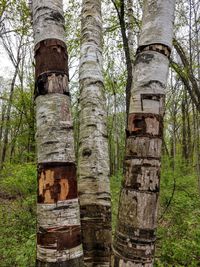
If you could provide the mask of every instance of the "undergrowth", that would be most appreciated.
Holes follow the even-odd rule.
[[[157,235],[156,254],[155,267],[195,267],[200,266],[200,200],[197,182],[197,178],[192,167],[187,167],[187,165],[179,160],[175,161],[175,168],[173,172],[172,163],[167,159],[163,159],[160,197],[159,220]],[[34,266],[35,258],[35,253],[36,211],[36,169],[34,165],[28,164],[19,165],[7,164],[1,173],[0,186],[0,196],[1,200],[0,211],[0,267],[30,267]],[[116,221],[120,188],[121,184],[122,174],[118,173],[119,174],[111,177],[112,204],[113,218],[112,216],[113,232],[116,225]]]

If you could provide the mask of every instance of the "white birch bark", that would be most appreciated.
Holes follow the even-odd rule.
[[[69,162],[74,163],[75,161],[74,145],[73,134],[73,129],[71,113],[70,108],[70,101],[69,96],[64,95],[60,94],[48,94],[46,95],[38,96],[36,100],[36,120],[37,132],[36,136],[37,140],[38,163],[49,162]]]
[[[127,26],[127,33],[128,37],[129,51],[131,59],[132,64],[132,68],[133,68],[135,52],[134,50],[135,36],[134,32],[133,31],[134,27],[133,6],[133,0],[126,0],[127,14],[128,23]]]
[[[63,5],[62,0],[32,0],[32,11],[33,21],[34,37],[34,41],[35,45],[43,40],[50,39],[58,39],[64,42],[65,42],[64,20],[63,13]]]
[[[117,226],[115,236],[113,248],[114,254],[113,267],[152,267],[154,255],[156,235],[155,236],[157,217],[158,198],[160,175],[160,163],[162,143],[162,135],[164,106],[165,90],[168,74],[170,50],[172,46],[172,34],[175,0],[146,0],[144,3],[144,10],[140,40],[134,68],[133,83],[132,87],[128,121],[126,147],[125,168],[123,184],[120,196]]]
[[[37,218],[38,228],[41,227],[44,229],[52,228],[56,228],[63,227],[67,225],[71,226],[80,225],[80,220],[79,215],[80,211],[78,207],[78,199],[71,199],[73,200],[60,201],[56,203],[52,204],[38,204],[37,209]],[[67,210],[68,212],[65,211]]]
[[[169,0],[165,1],[161,0],[156,1],[154,0],[145,0],[144,3],[143,13],[142,24],[141,32],[139,40],[139,46],[142,46],[152,44],[162,44],[169,47],[170,48],[172,47],[173,27],[174,17],[175,1],[173,0]]]
[[[83,0],[82,5],[82,19],[81,42],[80,71],[79,70],[80,92],[80,118],[79,141],[79,154],[78,173],[79,179],[78,183],[80,200],[81,214],[81,220],[83,235],[83,242],[85,266],[110,266],[111,226],[111,206],[109,180],[109,166],[108,145],[106,123],[106,116],[104,90],[102,71],[102,31],[101,4],[101,0]]]
[[[36,135],[38,164],[38,195],[37,218],[37,257],[36,266],[39,267],[80,267],[83,265],[82,258],[83,252],[82,250],[79,203],[77,197],[76,166],[75,161],[73,130],[68,83],[67,69],[68,67],[66,47],[64,37],[64,28],[63,5],[62,0],[32,0],[32,7],[33,23],[35,46],[36,72],[36,117],[37,131]]]

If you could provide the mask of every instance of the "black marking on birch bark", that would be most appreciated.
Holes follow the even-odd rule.
[[[157,80],[151,80],[147,82],[146,82],[140,86],[145,87],[149,87],[154,84],[158,84],[161,88],[165,89],[166,87],[166,85],[161,82]],[[154,95],[159,95],[164,97],[165,99],[165,95],[163,94],[156,94]]]
[[[140,62],[143,63],[148,64],[153,60],[154,56],[153,54],[147,53],[140,53],[136,55],[135,63],[134,64],[136,65],[140,63]]]
[[[162,138],[155,137],[151,138],[153,137],[141,136],[143,137],[137,136],[130,136],[127,138],[126,151],[126,159],[136,158],[141,159],[145,158],[148,159],[160,159],[161,155],[162,139]]]
[[[121,266],[119,265],[122,264],[122,260],[123,258],[123,262],[126,263],[130,262],[130,259],[128,259],[119,254],[117,254],[114,250],[114,260],[113,267],[117,267]],[[153,260],[144,261],[146,262],[139,260],[141,259],[137,260],[131,259],[132,263],[140,264],[138,265],[144,267],[148,267],[152,266],[153,262]],[[121,265],[122,266],[124,265]]]
[[[125,246],[131,247],[138,244],[142,246],[143,245],[150,245],[154,244],[156,240],[155,231],[149,230],[144,230],[143,234],[142,231],[140,229],[136,229],[140,235],[135,235],[131,230],[130,234],[128,231],[127,234],[122,233],[117,229],[115,236],[115,238],[119,239],[121,244],[123,243],[124,247]],[[130,226],[129,230],[133,229]]]
[[[82,86],[80,87],[80,91],[81,91],[83,87],[87,86],[92,85],[98,86],[104,88],[104,85],[102,80],[98,80],[98,78],[94,79],[93,77],[90,78],[86,77],[81,79]]]
[[[51,161],[53,162],[48,162],[38,163],[38,168],[43,167],[47,168],[50,167],[48,168],[55,167],[59,167],[66,166],[66,167],[68,166],[72,168],[72,167],[76,168],[76,164],[72,162],[63,162]]]
[[[124,174],[125,176],[122,183],[124,188],[140,191],[146,192],[159,192],[160,180],[160,166],[146,166],[143,164],[135,164],[130,160],[125,160],[124,165]]]
[[[123,223],[124,222],[120,222],[117,226],[117,232],[122,233],[122,235],[128,239],[130,239],[137,243],[142,243],[146,244],[151,243],[156,241],[156,229],[149,229],[133,228],[133,227]]]
[[[146,242],[137,240],[132,240],[126,236],[122,235],[118,232],[116,232],[115,236],[114,247],[113,245],[114,250],[115,250],[124,257],[129,259],[129,260],[138,262],[143,263],[152,261],[152,258],[154,254],[155,248],[155,241]]]
[[[48,20],[52,19],[54,22],[57,21],[62,24],[64,24],[64,18],[62,14],[60,12],[52,10],[53,11],[49,14],[49,18],[45,19]]]
[[[171,51],[170,47],[167,46],[162,44],[156,43],[154,44],[152,44],[144,46],[140,46],[137,50],[136,55],[145,51],[155,51],[162,54],[168,58],[170,57]]]
[[[79,257],[77,258],[65,261],[49,262],[45,262],[38,260],[36,262],[36,267],[83,267],[81,258],[83,257]]]
[[[157,157],[143,156],[131,155],[127,155],[126,157],[125,155],[125,160],[139,159],[146,160],[144,159],[153,160],[160,160],[161,158],[162,157]]]
[[[69,226],[57,228],[52,229],[52,228],[42,232],[40,228],[37,234],[37,244],[44,248],[48,249],[52,249],[60,251],[60,250],[71,249],[80,245],[81,243],[81,230],[80,225],[76,225],[72,226]]]
[[[77,191],[76,172],[76,168],[75,164],[70,164],[68,165],[64,163],[63,164],[59,163],[59,165],[50,163],[48,164],[39,164],[38,167],[38,203],[49,203],[47,204],[55,203],[58,201],[63,201],[65,200],[77,198]]]
[[[127,138],[130,136],[137,136],[162,137],[163,133],[163,120],[162,116],[154,114],[136,113],[130,113],[128,117],[128,127],[126,131],[127,137]],[[145,97],[149,97],[150,100],[151,95],[145,95]]]
[[[83,157],[90,157],[92,154],[92,150],[89,148],[84,148],[82,152]],[[96,125],[95,124],[95,126],[96,126]]]

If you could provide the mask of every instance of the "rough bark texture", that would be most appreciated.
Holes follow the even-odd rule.
[[[102,73],[102,32],[101,9],[101,0],[83,0],[82,7],[82,21],[81,44],[80,73],[80,118],[79,141],[79,162],[78,166],[79,184],[78,182],[81,212],[81,221],[83,238],[84,258],[85,266],[99,266],[103,267],[110,266],[111,240],[111,207],[109,181],[109,167],[108,144],[106,126],[106,119],[105,104],[104,89]]]
[[[36,117],[37,131],[36,135],[38,163],[38,194],[37,217],[37,257],[36,266],[41,267],[79,267],[83,266],[82,257],[81,231],[80,222],[79,207],[77,191],[76,170],[74,147],[72,119],[71,117],[69,91],[68,84],[68,67],[66,46],[64,42],[64,33],[62,4],[62,0],[39,0],[41,1],[34,0],[32,4],[33,16],[33,23],[35,42],[36,80],[35,96],[36,98]]]
[[[165,90],[167,79],[169,63],[169,58],[172,41],[172,32],[175,1],[155,0],[149,0],[144,2],[144,10],[142,30],[134,68],[134,83],[132,87],[128,121],[126,147],[126,155],[124,165],[124,178],[119,203],[118,219],[114,241],[113,249],[114,253],[113,264],[114,267],[152,267],[155,248],[157,212],[160,174],[160,163],[162,143],[163,121]]]
[[[172,43],[173,29],[174,11],[175,1],[173,0],[163,1],[165,0],[145,0],[144,3],[142,25],[142,29],[139,41],[139,47],[144,46],[152,44],[162,44],[170,48],[171,48]]]
[[[62,2],[61,0],[32,0],[32,13],[33,19],[34,39],[35,45],[42,41],[42,40],[51,39],[57,39],[62,41],[65,42],[64,25],[63,9]]]

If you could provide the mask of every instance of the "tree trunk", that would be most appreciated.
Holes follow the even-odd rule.
[[[188,160],[188,149],[187,145],[186,128],[186,106],[185,95],[181,103],[182,119],[182,157],[184,160],[184,162]]]
[[[132,72],[132,57],[130,49],[129,43],[126,31],[125,12],[125,0],[120,0],[118,4],[117,1],[113,0],[112,1],[117,12],[118,18],[119,20],[122,37],[124,51],[125,55],[127,71],[126,91],[126,113],[128,118],[129,107],[130,105],[130,100],[132,81],[133,77]]]
[[[192,163],[193,156],[192,147],[191,135],[190,120],[190,105],[189,101],[190,102],[187,97],[187,95],[184,97],[186,97],[185,102],[186,100],[186,111],[187,127],[187,147],[188,161]]]
[[[157,216],[158,197],[160,176],[160,163],[162,143],[163,121],[165,90],[167,80],[169,64],[169,58],[172,42],[172,33],[175,1],[158,0],[156,1],[149,0],[144,2],[144,9],[142,29],[135,64],[133,81],[134,79],[134,84],[132,88],[129,112],[126,145],[126,153],[124,165],[125,170],[122,188],[120,195],[118,217],[113,248],[114,254],[113,267],[129,267],[152,267],[155,247],[156,236],[155,236]]]
[[[20,59],[19,58],[15,69],[14,75],[12,79],[10,92],[8,105],[6,113],[5,122],[4,138],[3,139],[2,152],[0,166],[0,168],[3,168],[3,165],[6,159],[6,155],[9,139],[9,131],[10,125],[9,127],[10,122],[11,112],[13,98],[14,92],[15,83],[17,76]]]
[[[64,42],[64,22],[62,0],[34,0],[32,3],[36,69],[35,71],[36,79],[35,98],[36,96],[36,126],[37,130],[36,137],[38,164],[38,194],[37,217],[37,256],[36,267],[83,267],[82,257],[81,232],[77,192],[76,169],[74,147],[73,128],[70,107],[70,101],[68,83],[68,66],[66,46]]]
[[[135,24],[135,20],[133,12],[133,0],[126,0],[127,18],[128,23],[127,24],[127,32],[128,38],[129,52],[130,58],[132,65],[132,71],[134,68],[135,50],[134,48],[135,38],[134,28]]]
[[[109,165],[108,142],[106,122],[106,106],[104,92],[104,88],[102,72],[102,29],[101,6],[101,0],[83,0],[82,5],[82,19],[81,42],[81,52],[79,77],[80,81],[80,118],[79,141],[79,160],[78,167],[80,204],[81,210],[81,222],[83,239],[84,257],[85,266],[110,266],[111,240],[111,201],[109,181]]]
[[[1,115],[0,130],[0,142],[1,146],[0,149],[0,154],[1,156],[2,144],[3,140],[2,139],[4,126],[5,120],[5,116],[6,106],[3,102],[2,100],[1,109]]]

